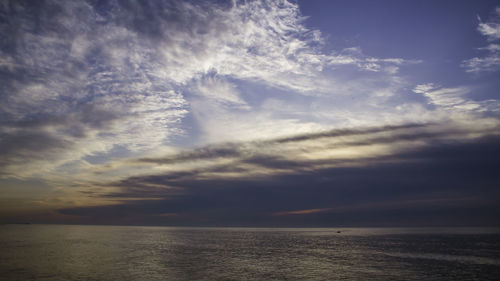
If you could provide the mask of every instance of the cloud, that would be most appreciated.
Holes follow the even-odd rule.
[[[461,66],[466,69],[466,72],[474,73],[487,72],[494,72],[500,69],[500,45],[496,44],[491,44],[486,47],[480,48],[478,49],[488,51],[488,55],[480,57],[475,57],[471,59],[464,60]],[[500,7],[495,8],[495,13],[491,21],[486,22],[482,22],[480,18],[479,19],[480,22],[478,26],[478,30],[482,35],[486,36],[488,41],[496,41],[500,39]]]
[[[477,102],[467,99],[466,95],[470,93],[470,89],[465,87],[451,88],[441,88],[431,83],[429,84],[425,84],[417,85],[413,90],[415,93],[422,94],[428,98],[429,104],[436,106],[445,110],[459,112],[468,112],[472,111],[483,110],[488,104],[493,105],[493,103],[499,104],[494,101],[488,101],[487,104],[481,104],[481,102]]]
[[[232,154],[214,147],[182,155],[152,159],[139,159],[147,165],[180,165],[187,161],[205,161],[209,158],[216,161],[221,158],[232,158],[237,160],[227,165],[215,164],[199,169],[135,176],[109,184],[120,187],[120,191],[105,195],[116,200],[128,199],[119,204],[95,207],[68,208],[60,209],[60,213],[68,215],[89,216],[101,222],[112,221],[133,223],[141,222],[186,225],[334,226],[343,225],[432,225],[446,222],[450,225],[484,224],[489,225],[496,223],[495,217],[498,212],[498,191],[496,187],[498,176],[495,172],[499,161],[493,155],[498,146],[498,128],[494,129],[497,136],[485,136],[487,129],[465,141],[457,141],[463,133],[473,135],[457,128],[443,130],[442,126],[426,125],[403,128],[383,128],[354,132],[332,132],[323,136],[304,136],[256,144],[254,149],[249,149],[250,144],[240,144],[230,149],[240,151]],[[375,147],[385,143],[402,148],[401,142],[406,142],[404,149],[395,149],[385,157],[370,159],[372,155],[361,155],[328,159],[299,157],[304,150],[312,153],[317,147],[335,149],[356,149],[368,143]],[[248,173],[250,163],[255,171],[263,168],[273,171],[264,174]],[[288,150],[288,153],[272,154],[279,149]],[[177,214],[159,218],[159,214]]]
[[[474,73],[487,72],[494,72],[500,69],[500,45],[494,44],[490,44],[489,46],[484,48],[480,48],[480,49],[489,51],[489,55],[482,57],[475,57],[471,59],[466,60],[462,63],[462,67],[466,68],[466,72]]]
[[[321,209],[312,209],[302,210],[283,212],[278,212],[273,214],[274,216],[278,216],[295,215],[304,215],[317,213],[330,211],[332,209],[328,208],[325,208]]]
[[[2,91],[0,113],[5,122],[0,125],[12,135],[12,124],[35,120],[47,124],[53,119],[63,120],[59,124],[31,129],[50,131],[52,138],[72,143],[70,153],[60,149],[49,150],[50,158],[58,160],[38,164],[46,171],[57,171],[60,167],[93,155],[104,155],[118,146],[132,154],[146,153],[172,143],[172,139],[193,134],[183,122],[188,114],[195,114],[203,132],[211,132],[202,140],[215,141],[228,137],[223,128],[233,129],[235,135],[243,136],[253,134],[252,129],[239,126],[255,119],[258,127],[270,127],[268,131],[260,130],[263,137],[324,128],[316,123],[293,118],[277,120],[263,110],[256,115],[248,112],[252,108],[236,83],[244,82],[293,92],[302,95],[324,95],[331,91],[335,82],[323,73],[324,69],[349,66],[361,71],[395,73],[397,67],[407,62],[401,59],[379,59],[363,55],[359,47],[326,54],[321,51],[323,40],[320,32],[306,27],[297,5],[287,0],[221,3],[170,1],[108,1],[101,4],[82,2],[49,1],[33,5],[28,1],[15,1],[0,8],[5,19],[0,27],[3,38],[0,64]],[[4,174],[30,176],[30,171],[14,165],[14,161],[5,160]],[[221,112],[210,119],[205,117],[209,112]],[[85,112],[89,108],[95,108],[99,113]],[[41,161],[44,157],[33,156]],[[236,109],[238,115],[232,116]]]
[[[204,102],[213,102],[220,103],[224,105],[236,106],[244,109],[248,108],[247,103],[241,98],[236,85],[216,76],[209,77],[202,80],[197,81],[196,87],[192,90],[196,93],[198,93]]]
[[[135,33],[120,26],[116,23],[102,24],[103,19],[93,7],[85,2],[71,3],[52,1],[36,5],[21,1],[1,7],[7,18],[3,26],[6,35],[5,46],[2,50],[2,71],[3,95],[0,110],[3,117],[2,130],[15,139],[31,136],[33,142],[43,142],[35,132],[42,131],[56,141],[72,144],[44,151],[32,151],[31,157],[15,150],[26,150],[22,145],[14,145],[12,155],[26,155],[25,162],[35,162],[39,169],[32,170],[16,165],[19,161],[9,158],[4,161],[4,170],[7,174],[19,176],[39,175],[86,156],[106,152],[118,145],[132,151],[139,151],[162,145],[170,136],[183,133],[175,124],[187,113],[185,99],[169,86],[162,86],[154,79],[160,68],[151,56],[151,50]],[[17,127],[30,122],[30,127]]]
[[[480,23],[478,27],[478,31],[483,35],[488,37],[488,40],[492,41],[500,39],[500,7],[496,7],[493,18],[491,21],[483,23],[479,17]]]
[[[331,55],[327,59],[327,64],[332,66],[345,65],[356,65],[360,69],[366,71],[376,72],[383,71],[393,74],[398,73],[398,65],[420,63],[420,60],[406,60],[399,58],[387,58],[383,59],[365,56],[359,46],[357,47],[352,47],[343,49],[340,53]]]
[[[473,124],[459,123],[445,125],[441,124],[419,124],[370,128],[354,130],[335,130],[312,134],[306,134],[269,140],[212,145],[162,157],[141,158],[118,165],[111,169],[126,170],[130,177],[124,178],[117,177],[115,181],[107,183],[103,188],[112,187],[126,188],[126,197],[133,197],[128,187],[138,191],[133,193],[136,198],[148,197],[148,190],[153,187],[172,189],[177,193],[187,183],[206,181],[224,181],[231,180],[251,181],[285,175],[302,174],[330,168],[346,168],[370,166],[382,163],[404,163],[413,157],[406,158],[414,152],[438,144],[444,145],[450,142],[472,142],[487,135],[495,135],[499,133],[498,125],[490,120],[475,120]],[[94,171],[110,174],[109,168]],[[119,191],[113,190],[113,196],[120,198]],[[140,187],[145,187],[141,194]],[[118,175],[124,174],[122,170]]]

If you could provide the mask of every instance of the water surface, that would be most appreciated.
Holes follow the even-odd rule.
[[[47,225],[0,225],[0,280],[498,280],[500,273],[500,231],[493,229],[466,228],[454,229],[419,228],[415,229],[403,228],[262,229],[244,228],[195,228]]]

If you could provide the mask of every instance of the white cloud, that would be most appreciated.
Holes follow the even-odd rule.
[[[334,86],[321,72],[324,68],[339,65],[352,65],[362,70],[379,71],[387,67],[393,72],[398,69],[393,67],[405,63],[403,59],[378,59],[363,55],[359,47],[328,55],[321,52],[322,39],[319,31],[306,28],[297,5],[283,0],[278,1],[253,1],[239,2],[229,9],[214,7],[208,12],[212,15],[208,18],[205,10],[188,5],[190,13],[199,18],[204,32],[199,32],[200,26],[189,26],[189,32],[181,32],[169,31],[167,35],[170,39],[160,49],[165,67],[165,76],[177,83],[186,83],[194,78],[198,78],[211,71],[243,80],[252,80],[272,86],[300,92],[305,94],[324,93]],[[195,32],[196,37],[191,36]]]
[[[377,72],[381,71],[385,71],[391,74],[396,74],[399,69],[399,65],[408,64],[418,63],[421,61],[415,60],[404,60],[400,58],[387,58],[383,59],[371,57],[364,55],[360,47],[352,47],[343,49],[340,53],[331,55],[327,57],[327,63],[329,66],[348,65],[355,65],[361,70]]]
[[[486,47],[480,48],[478,50],[484,50],[488,52],[487,56],[476,57],[463,61],[461,65],[468,72],[472,73],[489,72],[494,72],[500,69],[500,45],[496,44],[491,44]],[[478,30],[482,35],[486,36],[488,41],[496,41],[500,39],[500,7],[497,7],[495,11],[494,17],[488,22],[482,22],[480,18],[479,19],[480,22],[478,26]]]
[[[478,29],[479,32],[488,37],[488,40],[494,41],[500,39],[500,7],[496,7],[494,15],[492,20],[488,22],[482,22],[480,18],[479,17],[480,23]]]
[[[236,85],[225,80],[225,79],[214,76],[210,77],[210,76],[197,81],[193,91],[198,94],[202,97],[215,102],[221,103],[226,105],[249,109],[249,107],[245,101],[241,97]]]
[[[432,83],[429,83],[425,84],[421,84],[416,86],[413,90],[413,92],[423,94],[431,90],[436,88],[436,86]]]
[[[500,23],[492,22],[488,22],[490,23],[480,23],[478,29],[483,35],[487,36],[489,40],[496,40],[500,39]]]
[[[488,104],[499,104],[495,101],[485,101],[477,102],[465,97],[472,91],[466,87],[446,88],[442,88],[431,83],[427,84],[422,84],[415,87],[413,91],[416,93],[422,94],[428,99],[428,103],[438,107],[439,110],[443,110],[462,113],[479,112],[485,110]]]
[[[480,48],[478,49],[482,50],[486,50],[492,52],[500,52],[500,45],[498,44],[491,44],[486,47]]]
[[[475,57],[471,59],[466,60],[462,63],[462,67],[466,68],[466,72],[474,73],[485,72],[494,72],[500,69],[500,56],[497,52],[485,57]]]

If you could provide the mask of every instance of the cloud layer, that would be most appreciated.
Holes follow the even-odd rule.
[[[302,225],[377,225],[384,224],[433,225],[448,220],[449,225],[491,222],[491,215],[474,222],[468,218],[477,217],[473,213],[498,208],[496,183],[498,179],[494,172],[498,161],[491,153],[498,148],[499,127],[477,126],[475,130],[461,126],[416,125],[370,128],[359,130],[340,130],[276,139],[263,142],[237,143],[206,147],[158,158],[143,158],[127,164],[163,167],[163,171],[135,176],[98,186],[89,195],[95,199],[110,198],[121,201],[118,205],[64,209],[59,211],[63,214],[80,216],[80,220],[119,221],[126,223],[141,223],[196,225],[265,225],[271,226]],[[463,218],[463,212],[474,212]]]

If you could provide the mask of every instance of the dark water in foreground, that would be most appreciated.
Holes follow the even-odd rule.
[[[0,280],[500,280],[500,231],[483,229],[339,229],[308,229],[205,228],[133,227],[106,226],[24,225],[0,225]]]

